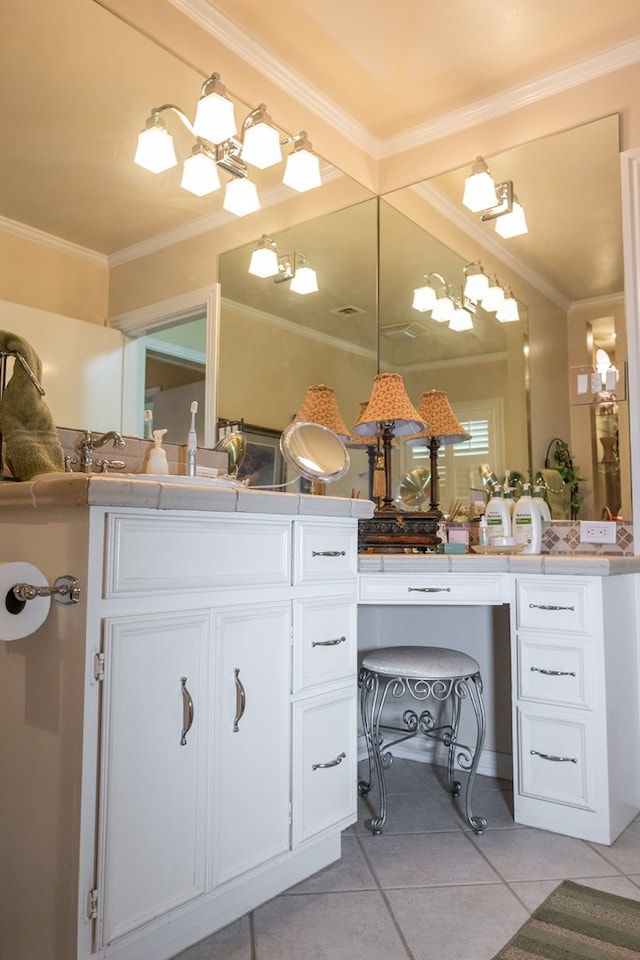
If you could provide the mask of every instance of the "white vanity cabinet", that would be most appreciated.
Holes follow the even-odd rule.
[[[635,576],[608,577],[516,576],[511,614],[515,821],[609,845],[636,814],[640,797],[637,760],[640,747],[638,727],[638,684]]]
[[[356,613],[357,521],[348,516],[301,516],[291,511],[291,495],[275,496],[289,511],[259,514],[80,505],[61,510],[22,511],[9,535],[27,529],[21,557],[40,566],[49,581],[68,570],[81,581],[81,603],[53,609],[47,622],[33,637],[0,646],[0,700],[18,749],[2,739],[3,778],[18,784],[3,801],[2,854],[16,889],[30,889],[29,900],[9,898],[0,931],[0,955],[17,960],[164,960],[340,857],[340,831],[356,819]],[[48,702],[55,749],[50,751],[24,705],[34,696],[34,676]],[[40,838],[41,873],[14,838],[31,833]],[[38,923],[29,922],[30,902],[40,903]],[[33,791],[28,806],[19,799],[23,783]]]

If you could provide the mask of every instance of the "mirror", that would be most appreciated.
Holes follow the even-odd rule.
[[[47,339],[47,395],[52,404],[69,392],[68,365],[86,393],[94,390],[96,364],[84,343],[82,358],[68,355],[77,328],[108,340],[94,355],[112,357],[121,350],[117,332],[103,326],[105,316],[133,310],[132,295],[139,307],[213,284],[218,254],[225,258],[270,232],[284,250],[313,251],[318,278],[331,273],[331,253],[350,256],[352,271],[329,305],[322,293],[296,298],[283,316],[271,301],[275,288],[262,280],[247,297],[225,281],[218,384],[221,416],[239,416],[246,397],[253,410],[247,421],[279,429],[290,420],[310,383],[328,382],[336,388],[343,416],[350,425],[367,394],[377,365],[377,334],[369,322],[376,316],[375,206],[368,191],[327,165],[327,182],[316,194],[276,201],[255,219],[229,225],[215,220],[218,207],[177,189],[174,177],[152,177],[131,162],[132,146],[151,107],[167,99],[191,105],[203,77],[95,3],[73,0],[6,1],[8,39],[0,71],[18,125],[0,159],[1,208],[6,219],[75,244],[101,280],[88,282],[86,273],[65,274],[65,283],[48,283],[59,268],[31,253],[30,277],[39,276],[40,311],[14,293],[3,325],[9,329],[23,310],[44,331],[74,321],[56,340],[63,347],[58,357]],[[604,494],[596,492],[595,474],[603,472],[603,490],[611,488],[601,437],[613,426],[596,421],[593,407],[569,406],[567,370],[590,361],[611,319],[616,330],[614,362],[622,368],[626,357],[621,266],[617,278],[611,268],[621,262],[618,122],[614,116],[486,158],[496,179],[511,177],[527,213],[531,236],[544,234],[545,263],[526,250],[527,238],[517,238],[505,251],[514,291],[528,309],[530,348],[529,420],[533,463],[540,463],[549,440],[558,433],[570,440],[578,467],[589,474],[581,516],[596,515]],[[459,200],[466,167],[385,197],[383,203],[465,260],[498,258],[506,247],[491,247],[492,235],[467,215]],[[61,427],[106,429],[113,427],[118,395],[116,377],[109,372],[115,402],[92,404],[74,423],[68,411],[81,410],[74,400],[56,420]],[[164,268],[144,274],[145,243],[208,217],[205,233],[192,234],[187,252],[180,243],[164,248]],[[620,400],[617,410],[621,514],[630,517],[629,442],[626,400]],[[398,316],[391,271],[380,264],[381,325],[403,324],[413,314]],[[307,245],[305,223],[322,235],[322,223],[334,214],[337,220],[315,249]],[[576,273],[587,243],[595,240],[599,253],[587,275]],[[392,363],[398,342],[387,336],[381,342],[381,364]],[[362,222],[350,229],[347,213],[362,205]],[[35,57],[46,71],[47,85],[31,67]],[[525,434],[516,429],[505,431],[510,445]],[[297,325],[297,348],[286,341],[292,325]],[[354,454],[360,487],[367,471]],[[111,274],[112,307],[106,305],[107,273]],[[577,213],[582,228],[578,237],[569,229]],[[267,313],[270,324],[260,329],[255,319]],[[56,124],[42,125],[42,115],[56,116]],[[429,375],[435,375],[437,361],[431,355]],[[558,344],[558,330],[568,330],[568,337]],[[549,284],[561,293],[560,300],[549,294]],[[360,269],[369,271],[367,283],[359,279]],[[537,287],[531,272],[546,282]]]
[[[320,424],[298,421],[285,428],[280,437],[280,449],[285,460],[298,474],[311,481],[321,481],[325,483],[333,483],[345,476],[349,468],[350,458],[345,445],[335,433]]]

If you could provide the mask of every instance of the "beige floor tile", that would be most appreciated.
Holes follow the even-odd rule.
[[[467,836],[460,832],[406,835],[384,835],[360,839],[375,875],[384,889],[427,886],[436,886],[496,882],[499,878]]]
[[[278,897],[266,904],[255,912],[256,953],[259,960],[407,960],[407,953],[379,892],[358,892],[354,893]]]
[[[640,874],[640,822],[634,820],[611,846],[592,844],[593,849],[597,851],[610,863],[626,874]]]
[[[173,960],[253,960],[249,919],[247,915],[176,956]]]
[[[608,863],[585,841],[526,827],[517,829],[487,831],[483,836],[468,835],[493,865],[502,878],[508,881],[523,880],[560,879],[615,875],[619,872]]]
[[[610,876],[612,877],[580,878],[578,882],[583,885],[635,900],[640,900],[640,888],[624,876]],[[531,911],[535,910],[553,891],[558,885],[559,881],[554,881],[524,882],[516,882],[509,884],[514,892],[525,904]]]
[[[286,895],[335,892],[342,891],[372,890],[377,888],[376,882],[365,859],[360,846],[355,838],[349,834],[342,837],[342,856],[340,860],[328,866],[312,876],[286,891]]]
[[[386,821],[383,830],[383,834],[418,833],[452,831],[463,827],[460,801],[444,794],[444,797],[414,793],[402,794],[398,793],[388,797]],[[359,815],[355,831],[361,836],[371,836],[370,822],[372,817],[379,813],[379,796],[377,790],[369,796],[360,800],[358,810]]]
[[[416,960],[490,960],[528,918],[529,913],[503,884],[488,884],[481,886],[462,886],[455,889],[444,887],[406,891],[390,891],[387,898]]]

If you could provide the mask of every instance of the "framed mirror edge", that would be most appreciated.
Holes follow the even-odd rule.
[[[620,154],[625,301],[628,365],[628,389],[629,427],[632,440],[630,447],[632,510],[632,519],[634,530],[640,530],[640,274],[638,268],[640,257],[640,147],[625,151]],[[634,536],[634,555],[640,555],[640,536]]]

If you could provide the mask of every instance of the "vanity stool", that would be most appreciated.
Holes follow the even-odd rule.
[[[374,835],[381,834],[386,819],[387,805],[384,771],[390,766],[393,758],[389,748],[419,734],[444,744],[447,749],[447,788],[455,797],[461,794],[461,783],[454,779],[454,765],[456,758],[460,767],[468,772],[465,799],[466,819],[476,834],[484,833],[487,820],[473,815],[471,809],[472,789],[485,735],[485,714],[482,696],[482,679],[477,661],[464,653],[445,648],[413,645],[384,648],[370,651],[364,656],[359,676],[362,723],[368,751],[369,779],[358,783],[359,796],[366,796],[378,779],[380,798],[380,813],[372,819],[371,828]],[[419,715],[415,709],[407,708],[402,715],[403,726],[391,726],[381,722],[385,704],[406,696],[418,702],[432,698],[436,706],[450,700],[451,708],[446,707],[436,716],[426,708]],[[462,701],[468,698],[472,705],[476,720],[477,735],[474,749],[457,742]],[[386,741],[382,729],[390,734]],[[445,714],[450,712],[449,723]]]

